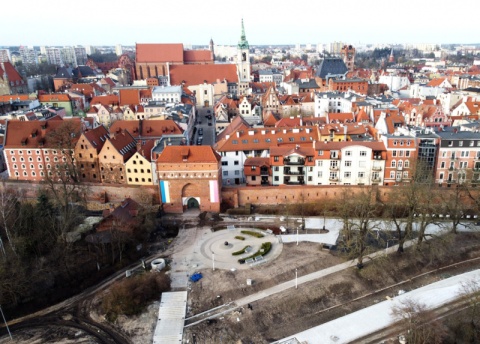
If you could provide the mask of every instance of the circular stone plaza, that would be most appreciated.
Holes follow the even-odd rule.
[[[268,231],[257,229],[237,227],[232,225],[223,230],[218,230],[214,232],[209,231],[205,231],[196,243],[193,260],[198,263],[197,267],[214,267],[220,269],[246,269],[264,262],[273,260],[280,255],[283,246],[278,237]],[[265,256],[257,257],[248,259],[248,258],[261,250],[263,244],[267,242],[271,244],[271,249]],[[264,236],[258,238],[254,235],[246,233],[242,233],[242,231],[253,232]],[[238,259],[247,259],[246,262],[242,265]],[[244,251],[243,253],[235,255],[232,253]]]

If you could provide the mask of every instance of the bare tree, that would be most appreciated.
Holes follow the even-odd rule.
[[[44,178],[44,182],[48,191],[52,196],[52,199],[55,205],[59,210],[59,225],[60,235],[66,242],[66,233],[71,230],[76,221],[77,215],[74,204],[83,200],[82,196],[85,192],[81,186],[77,167],[74,158],[74,151],[75,145],[81,133],[81,126],[75,121],[70,120],[65,122],[58,128],[47,133],[46,141],[49,147],[62,153],[55,163],[53,167],[49,169],[45,165]]]
[[[480,342],[480,281],[473,279],[466,282],[462,282],[462,288],[461,286],[460,296],[467,301],[468,307],[466,311],[466,317],[462,319],[459,319],[463,324],[461,331],[463,339],[471,343]]]
[[[340,207],[340,214],[343,225],[342,237],[345,248],[351,256],[357,258],[357,267],[362,269],[365,256],[368,252],[368,239],[374,230],[379,230],[378,223],[375,219],[378,215],[377,190],[374,186],[370,186],[359,189],[361,190],[352,196],[346,189],[342,192],[341,199],[342,203]]]
[[[13,234],[19,214],[18,211],[18,205],[22,198],[19,190],[11,188],[7,186],[5,180],[2,180],[0,188],[0,215],[1,227],[5,233],[8,242],[14,254],[16,254],[14,241]],[[0,242],[1,248],[4,254],[6,254],[3,241],[2,241],[0,233]]]
[[[392,315],[400,324],[403,328],[407,344],[439,344],[443,342],[443,338],[446,336],[447,332],[445,327],[441,321],[435,318],[433,312],[428,309],[425,304],[411,299],[407,299],[399,306],[392,307]]]

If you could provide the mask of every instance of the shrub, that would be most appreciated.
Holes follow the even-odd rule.
[[[248,245],[243,248],[243,249],[232,253],[232,255],[240,255],[244,253],[246,253],[244,252],[248,249],[247,248],[251,247]]]
[[[241,236],[235,236],[235,239],[242,240],[242,241],[245,240],[245,237]]]
[[[264,256],[271,250],[272,244],[269,242],[264,242],[266,243],[262,243],[261,248],[256,252],[252,255],[245,258],[240,259],[237,261],[241,264],[245,263],[245,260],[252,258],[254,258],[261,255]]]
[[[260,233],[252,231],[251,231],[244,230],[240,232],[243,234],[244,234],[252,236],[259,238],[260,238],[264,237],[264,235]]]
[[[108,321],[113,322],[117,319],[118,315],[122,314],[128,316],[139,314],[149,302],[158,298],[160,293],[170,290],[170,280],[168,276],[163,273],[146,273],[141,275],[133,276],[127,279],[124,279],[114,284],[103,299],[101,307]]]

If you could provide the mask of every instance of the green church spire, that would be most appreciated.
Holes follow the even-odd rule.
[[[238,44],[238,48],[241,49],[249,49],[249,45],[247,39],[246,41],[246,37],[244,28],[243,17],[241,23],[242,29],[241,38]]]

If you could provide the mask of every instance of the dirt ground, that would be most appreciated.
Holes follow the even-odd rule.
[[[480,235],[463,233],[427,242],[419,249],[411,249],[402,255],[394,254],[378,258],[372,261],[366,260],[365,266],[361,271],[354,267],[299,286],[251,304],[252,309],[240,308],[219,318],[186,328],[184,332],[184,341],[188,343],[257,343],[269,343],[318,325],[396,295],[401,291],[408,291],[444,278],[479,267],[480,259],[455,265],[456,262],[463,262],[480,257]],[[309,243],[285,244],[279,257],[273,261],[245,270],[234,271],[205,269],[200,271],[204,276],[199,282],[190,284],[187,318],[193,315],[295,278],[295,268],[300,276],[344,262],[346,258],[322,248],[320,244]],[[159,305],[159,300],[151,304],[141,315],[133,317],[119,317],[114,326],[128,336],[133,343],[151,343],[156,323]],[[90,304],[92,320],[105,323],[103,315],[98,313],[100,294]],[[45,343],[32,336],[25,343]],[[87,342],[89,337],[70,332],[67,338],[77,335]],[[70,344],[66,337],[62,340],[47,342],[61,344]],[[247,279],[253,279],[253,285],[247,285]]]

